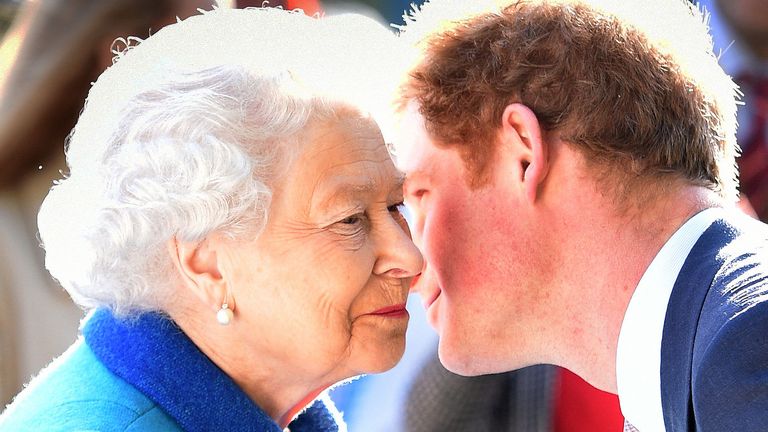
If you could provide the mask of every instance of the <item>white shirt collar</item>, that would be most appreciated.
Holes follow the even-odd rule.
[[[692,217],[673,234],[656,255],[639,282],[631,298],[621,326],[617,349],[616,371],[618,394],[622,412],[626,420],[642,432],[665,431],[661,401],[660,364],[662,334],[668,302],[676,279],[689,253],[701,235],[722,213],[722,209],[712,208],[703,211]]]

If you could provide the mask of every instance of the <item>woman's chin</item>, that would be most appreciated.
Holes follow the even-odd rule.
[[[351,355],[349,358],[351,369],[363,374],[370,374],[386,372],[396,366],[404,354],[406,343],[406,333],[408,321],[408,315],[404,317],[390,318],[369,317],[357,321],[353,327],[351,343],[348,347],[348,351]]]
[[[393,341],[386,348],[366,351],[362,369],[364,374],[376,374],[385,372],[395,367],[401,359],[404,353],[405,347],[405,337],[403,336],[398,342]]]

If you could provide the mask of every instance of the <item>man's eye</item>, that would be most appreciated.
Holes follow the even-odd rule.
[[[428,189],[412,189],[405,195],[409,205],[418,207],[421,205],[422,201],[428,193]]]

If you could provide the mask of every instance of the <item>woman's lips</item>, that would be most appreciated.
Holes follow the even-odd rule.
[[[369,313],[369,315],[373,315],[385,317],[394,317],[407,316],[408,314],[405,303],[389,306],[379,309],[373,312]]]

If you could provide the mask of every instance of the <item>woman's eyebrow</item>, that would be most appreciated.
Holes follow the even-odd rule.
[[[404,185],[406,181],[406,177],[404,173],[398,171],[398,172],[394,180],[394,183],[391,189],[393,191],[399,190],[402,191],[404,187]]]
[[[348,202],[365,195],[371,195],[380,189],[380,183],[369,177],[364,179],[354,176],[338,176],[324,182],[316,191],[319,192],[313,196],[311,204],[312,208],[327,208],[335,203],[342,202]],[[402,191],[405,180],[405,174],[398,172],[393,180],[389,192]]]
[[[315,208],[326,209],[335,203],[352,201],[356,198],[373,193],[377,188],[377,184],[372,178],[362,178],[354,176],[337,176],[326,180],[319,185],[312,197],[311,202],[311,209]]]

